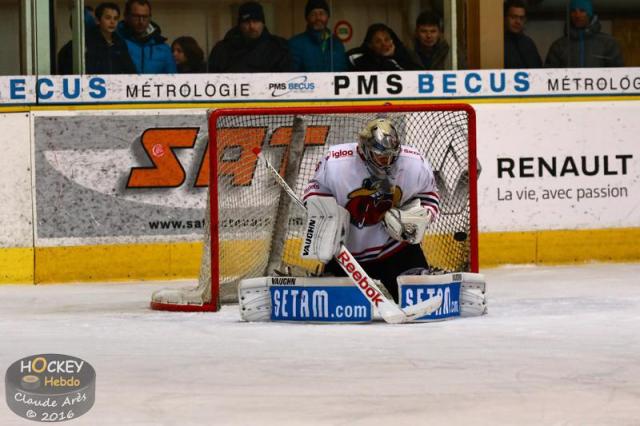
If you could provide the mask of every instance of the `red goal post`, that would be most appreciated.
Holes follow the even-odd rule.
[[[422,245],[431,266],[450,271],[478,271],[477,209],[477,169],[475,112],[471,106],[464,104],[413,104],[409,105],[294,107],[276,108],[224,109],[215,110],[209,114],[209,164],[210,180],[209,201],[207,212],[208,226],[205,233],[204,250],[198,286],[194,288],[165,290],[153,293],[151,305],[154,309],[177,311],[217,311],[221,302],[237,299],[237,283],[242,278],[271,275],[276,270],[293,270],[295,276],[315,269],[319,266],[299,258],[301,228],[304,223],[304,213],[277,185],[252,151],[259,147],[299,196],[314,172],[316,164],[326,153],[331,145],[357,141],[357,133],[367,121],[378,116],[385,116],[394,123],[402,143],[420,151],[432,165],[440,193],[441,216],[428,230]]]

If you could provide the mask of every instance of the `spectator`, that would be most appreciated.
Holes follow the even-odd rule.
[[[308,0],[305,9],[305,17],[307,24],[306,31],[295,36],[289,40],[289,47],[291,54],[293,71],[308,72],[341,72],[347,69],[345,50],[341,41],[331,33],[327,26],[330,14],[329,6],[325,0]]]
[[[399,39],[393,30],[384,24],[377,23],[370,26],[367,31],[365,38],[361,46],[350,50],[347,54],[351,69],[357,71],[386,71],[415,70],[420,69],[417,58],[409,52]]]
[[[617,41],[611,36],[601,32],[601,25],[593,10],[591,0],[571,0],[570,5],[570,25],[565,32],[565,36],[557,40],[552,45],[545,60],[545,66],[556,68],[592,67],[620,67],[624,66],[621,50]]]
[[[238,24],[227,32],[223,40],[217,43],[211,51],[208,62],[208,68],[210,72],[226,73],[275,72],[284,72],[291,71],[291,60],[286,40],[280,37],[271,34],[266,27],[264,21],[264,13],[261,5],[253,0],[241,5],[239,9]]]
[[[117,34],[125,40],[132,60],[138,73],[143,74],[175,73],[177,69],[169,46],[165,43],[166,38],[162,36],[160,27],[155,23],[151,21],[151,5],[149,0],[127,0],[125,7],[125,21],[118,23]]]
[[[177,69],[178,73],[201,73],[206,72],[206,65],[204,61],[204,53],[194,38],[187,36],[178,37],[172,44],[171,47],[174,59],[177,65]]]
[[[523,68],[542,68],[542,60],[535,44],[531,38],[524,34],[524,27],[526,20],[526,5],[524,0],[508,0],[504,6],[505,31],[504,36],[504,68],[510,69]]]
[[[57,74],[64,75],[68,75],[73,74],[73,53],[72,40],[70,40],[60,49],[57,55]],[[84,11],[84,20],[85,34],[90,30],[96,26],[96,21],[93,12],[93,8],[89,6],[85,6]],[[69,27],[72,28],[72,17],[69,18]]]
[[[95,11],[98,26],[92,28],[87,31],[86,42],[86,74],[136,74],[136,69],[129,55],[126,43],[115,33],[115,31],[120,15],[120,9],[116,4],[108,2],[99,4]]]
[[[419,60],[419,64],[425,69],[436,70],[443,70],[447,68],[447,60],[450,48],[448,43],[443,37],[443,26],[442,19],[436,14],[431,12],[425,11],[418,16],[416,23],[414,45],[414,50]]]

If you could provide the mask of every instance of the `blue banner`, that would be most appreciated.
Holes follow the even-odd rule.
[[[440,320],[460,316],[460,282],[454,282],[446,284],[402,284],[400,287],[400,306],[403,308],[429,299],[437,295],[441,295],[443,301],[441,307],[430,315],[423,316],[418,320]]]
[[[271,316],[272,321],[332,322],[341,323],[368,322],[372,321],[372,305],[356,286],[291,286],[274,286],[270,288],[272,309]]]

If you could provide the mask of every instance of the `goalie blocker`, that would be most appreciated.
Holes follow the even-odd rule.
[[[239,281],[238,293],[241,318],[246,321],[272,321],[322,323],[367,323],[373,320],[373,308],[371,303],[353,284],[349,278],[329,277],[258,277]],[[487,314],[486,284],[482,275],[474,273],[451,273],[438,275],[403,275],[398,277],[401,301],[401,307],[408,307],[432,298],[442,298],[442,305],[437,310],[417,320],[417,322],[439,321],[458,317],[477,316]]]

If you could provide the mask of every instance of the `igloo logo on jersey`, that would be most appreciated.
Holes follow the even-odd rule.
[[[354,151],[352,150],[340,150],[336,151],[331,151],[331,157],[335,159],[338,159],[344,157],[350,157],[354,155]]]
[[[88,362],[76,357],[58,354],[40,354],[23,358],[15,362],[8,368],[5,378],[6,400],[8,407],[16,414],[28,420],[44,422],[59,422],[74,419],[88,412],[94,404],[95,398],[95,384],[96,374],[94,369]]]

